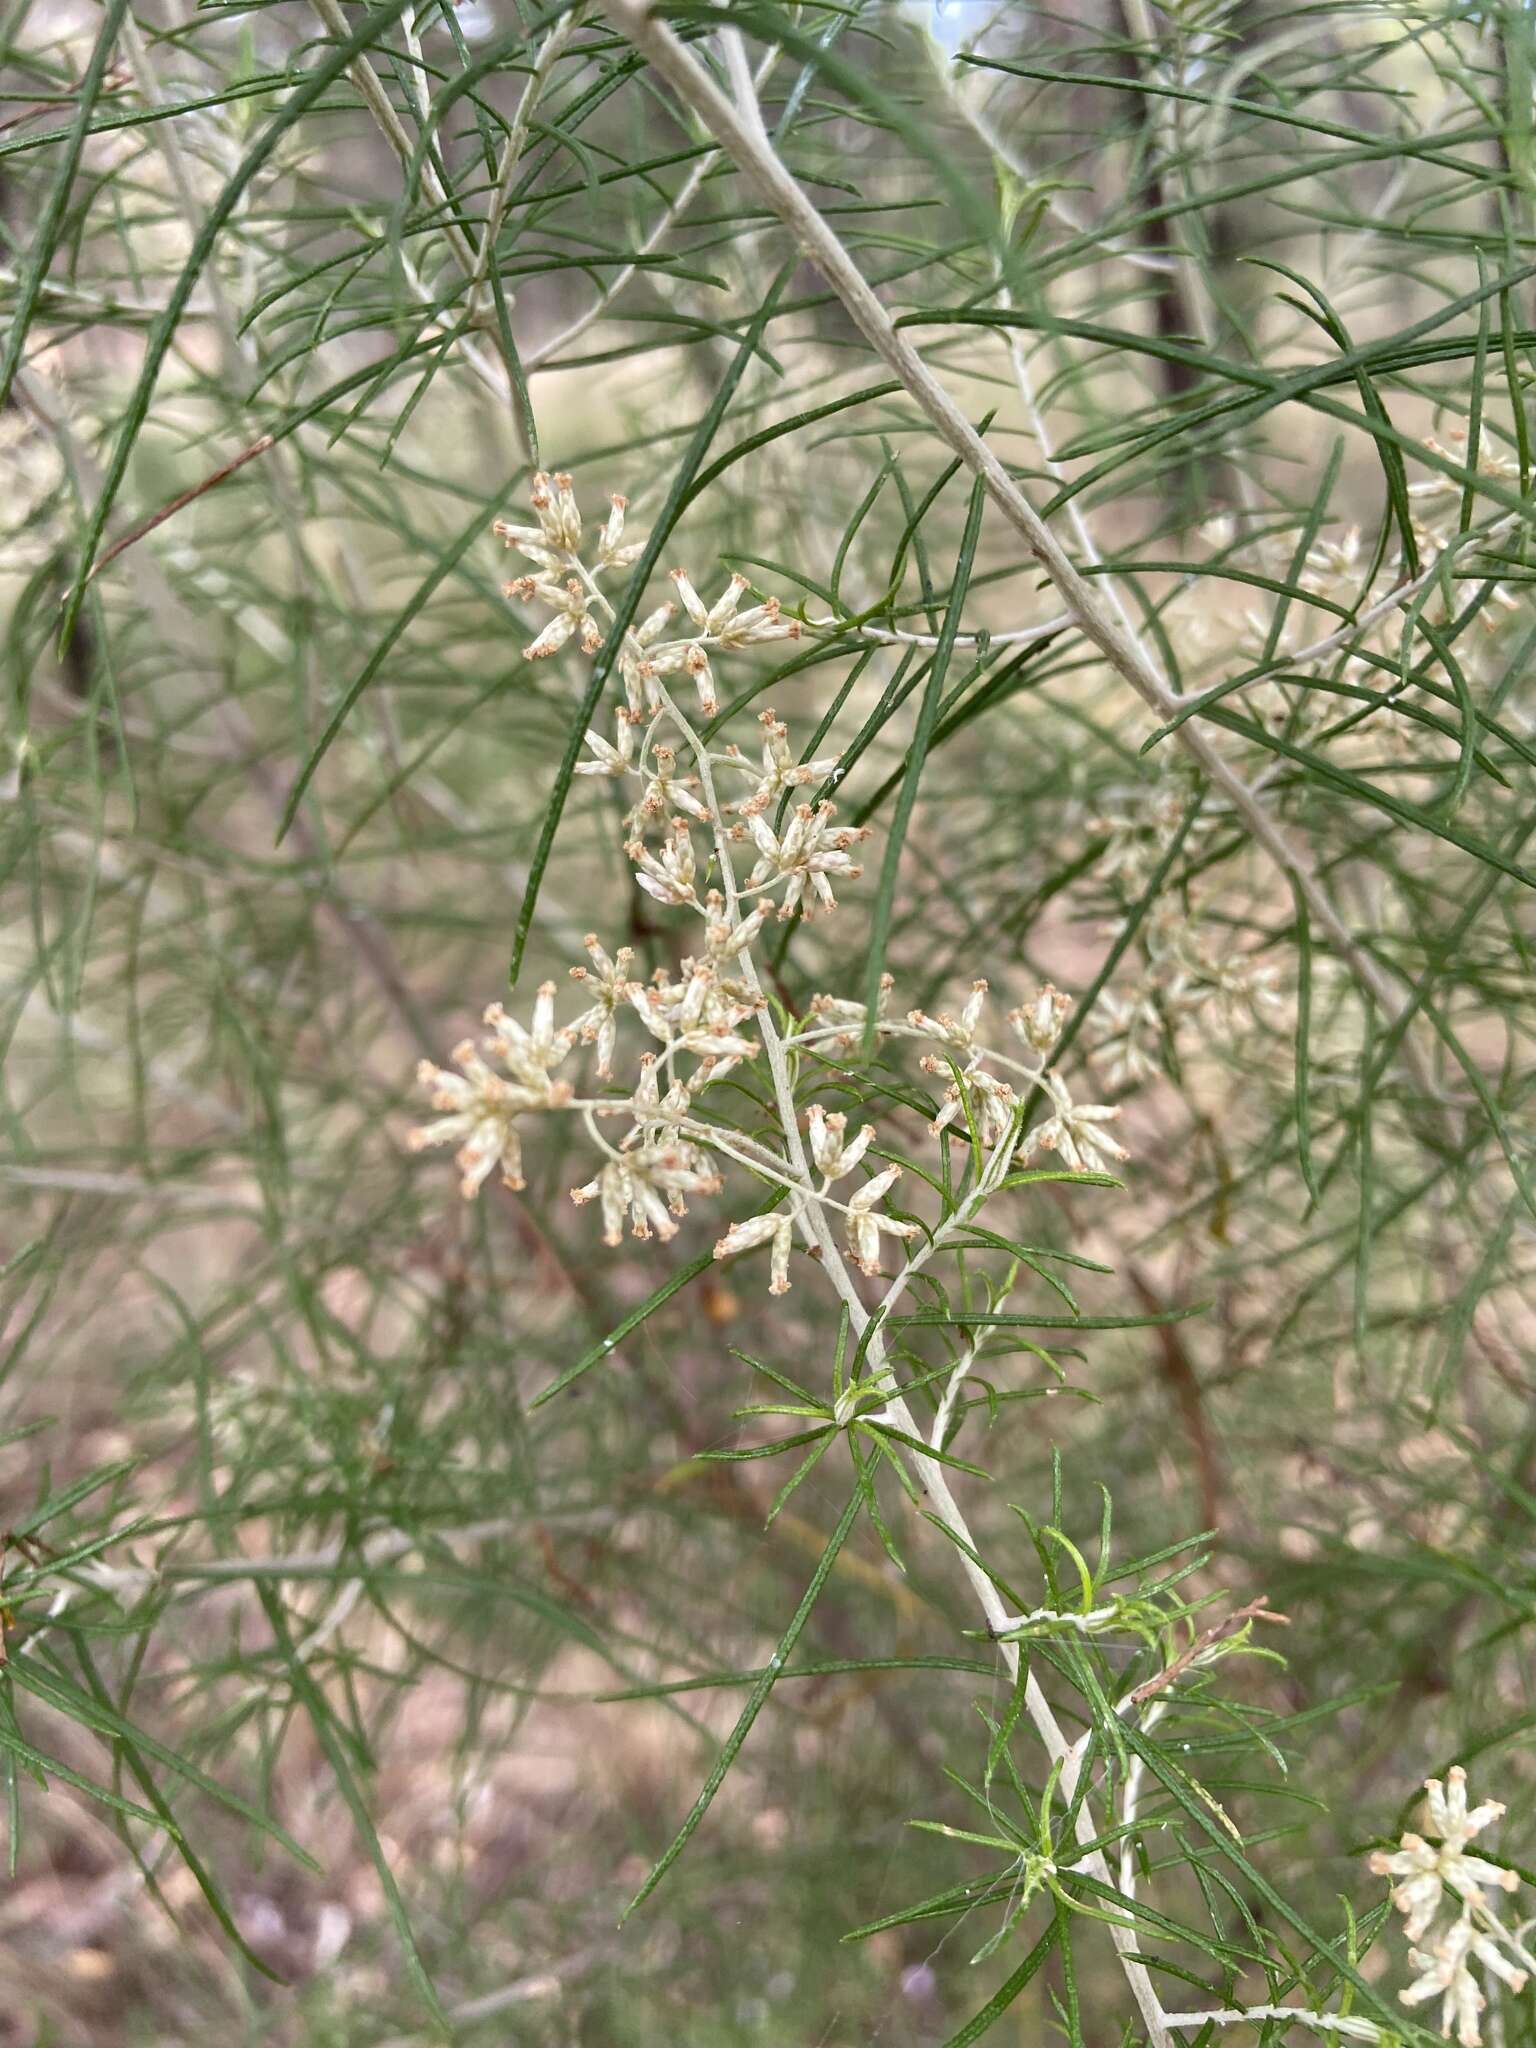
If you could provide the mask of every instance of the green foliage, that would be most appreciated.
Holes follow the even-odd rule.
[[[1077,10],[876,0],[662,0],[660,45],[625,0],[10,1],[0,12],[0,441],[6,700],[0,1310],[0,1753],[12,1887],[4,1984],[20,2041],[697,2043],[1149,2039],[1138,1969],[1167,2014],[1264,2007],[1245,2037],[1431,2039],[1440,2006],[1401,2007],[1405,1947],[1363,1853],[1413,1826],[1420,1780],[1460,1764],[1510,1808],[1492,1855],[1529,1879],[1532,1805],[1532,828],[1530,386],[1536,373],[1533,21],[1524,6],[1103,0]],[[593,1171],[578,1118],[527,1123],[525,1186],[461,1205],[445,1161],[409,1150],[414,1062],[442,1056],[499,988],[518,1015],[596,930],[666,979],[687,955],[687,918],[635,891],[621,782],[577,773],[623,699],[626,637],[674,559],[712,592],[734,570],[800,631],[740,654],[697,734],[754,753],[770,705],[817,776],[766,814],[831,798],[873,844],[835,914],[765,927],[759,1028],[781,1047],[708,1083],[725,1182],[666,1241],[605,1251],[566,1191]],[[728,1224],[797,1213],[770,1167],[788,1103],[876,1126],[868,1165],[900,1166],[903,1284],[836,1278],[796,1240],[792,1293],[767,1298],[768,1257],[713,1254]],[[540,462],[627,497],[642,552],[614,583],[596,654],[530,660],[491,521],[522,512]],[[1000,1010],[1072,996],[1045,1066],[1018,1061],[1001,1111],[955,1018],[978,977]],[[1057,1076],[1078,1104],[1113,1104],[1128,1155],[1005,1156],[1061,1113]],[[876,294],[873,316],[784,222],[780,165]],[[1487,2038],[1521,2048],[1536,2007],[1485,1975]],[[1016,485],[1076,566],[1064,579],[1005,511]],[[681,61],[763,121],[727,135]],[[959,409],[945,428],[909,372],[910,345]]]

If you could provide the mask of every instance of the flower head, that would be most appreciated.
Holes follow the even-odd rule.
[[[548,1090],[547,1074],[567,1057],[577,1039],[571,1026],[556,1030],[554,1020],[556,985],[551,981],[541,984],[537,992],[532,1021],[527,1028],[511,1017],[500,1003],[492,1003],[484,1013],[484,1022],[493,1032],[487,1046],[501,1059],[515,1079],[531,1091]]]
[[[659,851],[653,855],[638,839],[628,843],[626,851],[637,870],[636,878],[641,888],[662,904],[698,907],[694,884],[696,872],[695,857],[685,818],[673,817],[667,839]]]
[[[772,1245],[769,1292],[777,1296],[789,1291],[788,1264],[793,1241],[794,1211],[762,1214],[737,1221],[715,1245],[713,1255],[718,1262],[767,1243]]]
[[[852,1139],[846,1139],[847,1117],[840,1113],[827,1113],[821,1105],[814,1103],[806,1113],[812,1158],[817,1168],[831,1182],[850,1172],[863,1156],[876,1134],[873,1125],[864,1124]]]
[[[612,1247],[621,1243],[626,1210],[630,1218],[632,1233],[637,1239],[671,1239],[678,1229],[674,1217],[687,1213],[683,1196],[689,1193],[715,1193],[722,1181],[694,1147],[680,1143],[641,1147],[609,1161],[591,1181],[570,1191],[572,1200],[579,1205],[597,1197],[601,1204],[604,1242]]]
[[[981,1144],[990,1150],[1002,1141],[1012,1127],[1017,1098],[1012,1087],[974,1061],[964,1072],[961,1085],[952,1084],[946,1091],[944,1103],[929,1126],[935,1136],[957,1121],[965,1120],[968,1105]],[[942,1071],[942,1064],[935,1055],[921,1063],[932,1071]]]
[[[523,1187],[521,1148],[515,1120],[522,1112],[557,1106],[568,1091],[563,1084],[551,1084],[546,1070],[518,1074],[511,1081],[493,1072],[469,1039],[455,1047],[451,1057],[461,1072],[455,1073],[424,1059],[417,1067],[417,1083],[429,1092],[432,1106],[443,1114],[409,1134],[411,1150],[454,1143],[464,1197],[471,1200],[499,1163],[504,1184],[516,1190]]]
[[[623,946],[611,959],[594,934],[588,934],[583,942],[592,962],[591,968],[577,966],[570,969],[571,978],[583,984],[593,1000],[588,1008],[566,1028],[584,1043],[595,1042],[597,1049],[597,1072],[600,1078],[609,1079],[616,1042],[617,1011],[628,1002],[635,985],[627,973],[633,961],[633,949]]]
[[[1405,1833],[1396,1852],[1373,1852],[1369,1866],[1375,1874],[1393,1876],[1403,1880],[1392,1889],[1392,1902],[1405,1916],[1405,1933],[1410,1941],[1418,1941],[1430,1926],[1447,1888],[1462,1900],[1475,1905],[1486,1904],[1486,1887],[1513,1891],[1519,1882],[1515,1873],[1466,1852],[1466,1845],[1505,1810],[1501,1803],[1489,1800],[1469,1810],[1464,1769],[1453,1766],[1445,1783],[1434,1779],[1425,1781],[1430,1832],[1439,1839],[1434,1843],[1415,1833]]]
[[[796,763],[788,743],[788,727],[769,709],[758,715],[764,734],[761,773],[753,792],[733,806],[739,815],[745,816],[764,811],[793,789],[823,781],[837,770],[840,758],[836,755],[800,763]],[[759,773],[735,747],[729,750],[733,764],[751,776]]]
[[[1054,1104],[1056,1114],[1029,1132],[1019,1151],[1026,1160],[1040,1147],[1056,1150],[1069,1170],[1107,1170],[1129,1156],[1128,1151],[1109,1135],[1103,1127],[1119,1117],[1119,1106],[1076,1104],[1065,1084],[1054,1071],[1043,1075],[1043,1083]]]
[[[1494,1940],[1477,1928],[1468,1909],[1426,1951],[1410,1950],[1409,1963],[1418,1974],[1416,1981],[1399,1995],[1401,2003],[1410,2007],[1439,1997],[1441,2001],[1440,2027],[1447,2036],[1454,2030],[1462,2048],[1481,2048],[1480,2016],[1488,2001],[1470,1970],[1470,1959],[1475,1959],[1516,1993],[1524,1988],[1528,1973],[1510,1961]]]
[[[848,1247],[855,1264],[868,1276],[878,1275],[881,1269],[879,1239],[882,1232],[903,1239],[913,1237],[920,1227],[914,1223],[897,1221],[876,1212],[876,1206],[903,1172],[899,1165],[890,1165],[867,1181],[849,1201],[846,1229]]]
[[[909,1023],[930,1037],[957,1050],[968,1052],[977,1049],[980,1025],[990,985],[984,978],[971,983],[971,991],[958,1017],[946,1011],[932,1017],[918,1008],[908,1014]]]
[[[1008,1021],[1022,1042],[1038,1054],[1049,1055],[1059,1039],[1071,999],[1048,982],[1041,986],[1029,1004],[1008,1012]]]
[[[779,837],[758,812],[748,813],[747,826],[760,855],[748,879],[748,887],[772,887],[781,881],[787,884],[779,909],[780,918],[790,918],[809,894],[828,911],[837,908],[830,878],[835,875],[856,879],[863,871],[850,857],[848,849],[867,834],[863,830],[833,829],[834,806],[826,802],[816,805],[800,804]],[[813,915],[815,903],[805,903],[805,916]]]

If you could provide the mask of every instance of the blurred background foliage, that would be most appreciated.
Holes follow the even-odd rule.
[[[970,1627],[949,1545],[908,1514],[900,1577],[866,1528],[844,1549],[799,1651],[820,1673],[779,1686],[689,1853],[622,1933],[616,1917],[681,1819],[741,1698],[731,1685],[604,1705],[598,1696],[763,1665],[842,1509],[826,1466],[765,1531],[779,1467],[711,1464],[753,1382],[738,1349],[825,1381],[836,1322],[809,1282],[768,1312],[757,1273],[714,1268],[632,1320],[717,1234],[701,1213],[671,1245],[600,1255],[557,1138],[530,1152],[529,1190],[461,1206],[444,1161],[405,1151],[414,1060],[443,1053],[500,990],[582,678],[574,662],[527,663],[490,521],[524,501],[533,454],[654,519],[709,409],[726,393],[672,548],[702,586],[734,567],[824,628],[744,670],[747,704],[857,751],[844,809],[885,821],[956,558],[967,479],[746,185],[593,9],[490,0],[447,6],[9,0],[0,8],[5,680],[0,1519],[5,1530],[0,1742],[15,1876],[0,1898],[6,2043],[379,2043],[442,2037],[560,2044],[942,2043],[960,2032],[1051,1923],[1049,1901],[974,1969],[1010,1898],[839,1940],[996,1862],[907,1821],[979,1825],[947,1768],[977,1782],[1008,1691]],[[1018,1505],[1091,1548],[1108,1487],[1120,1560],[1205,1537],[1191,1588],[1288,1614],[1255,1662],[1162,1721],[1275,1889],[1335,1942],[1381,1901],[1358,1853],[1400,1824],[1422,1775],[1461,1759],[1529,1836],[1535,1426],[1530,1302],[1531,772],[1527,394],[1536,336],[1531,14],[1525,7],[1118,0],[1068,7],[738,4],[777,148],[1085,568],[1119,591],[1178,692],[1242,682],[1199,715],[1313,865],[1393,1002],[1365,989],[1253,836],[1082,637],[999,520],[986,523],[886,945],[900,1006],[939,1006],[979,974],[1012,1001],[1045,974],[1071,993],[1084,1087],[1125,1104],[1126,1190],[1031,1194],[1029,1231],[1111,1269],[1073,1281],[1086,1317],[1150,1326],[1045,1332],[1062,1374],[994,1339],[985,1377],[1038,1397],[968,1422],[975,1516],[997,1569],[1047,1599]],[[1165,2003],[1327,1992],[1332,1964],[1159,1788],[1142,1841],[1148,1899],[1200,1938],[1159,1938]],[[567,969],[589,924],[665,962],[676,935],[631,889],[610,785],[576,783],[537,895],[520,987]],[[996,2038],[1113,2039],[1125,2000],[1108,1941],[1089,1925],[1016,1991]],[[876,861],[836,921],[784,930],[777,993],[859,993]],[[920,1149],[921,1097],[876,1069],[856,1091]],[[602,1362],[546,1407],[536,1396],[616,1331]],[[708,56],[715,9],[665,9]],[[1069,1698],[1072,1660],[1045,1646],[1039,1668]],[[1396,1966],[1358,1935],[1372,1984]]]

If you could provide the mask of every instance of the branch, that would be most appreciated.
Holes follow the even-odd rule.
[[[948,391],[894,323],[839,238],[777,156],[755,99],[744,91],[744,57],[731,64],[738,97],[733,105],[690,49],[650,11],[649,0],[599,0],[606,16],[709,129],[765,203],[781,218],[865,337],[966,468],[975,475],[1061,595],[1072,620],[1151,710],[1166,723],[1182,703],[1124,622],[1109,610]],[[1256,793],[1201,731],[1186,722],[1173,735],[1247,824],[1255,839],[1296,886],[1312,917],[1371,998],[1394,1023],[1407,1007],[1395,982],[1358,941],[1318,877],[1309,854],[1292,842]],[[1405,1042],[1416,1086],[1429,1096],[1437,1092],[1429,1072]]]

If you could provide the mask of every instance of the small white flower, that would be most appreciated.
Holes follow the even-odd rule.
[[[695,859],[685,820],[673,818],[666,843],[654,855],[638,841],[630,841],[625,850],[636,867],[638,885],[656,900],[665,904],[698,906],[694,886],[696,871]]]
[[[1403,1836],[1397,1852],[1373,1852],[1369,1865],[1373,1873],[1402,1879],[1391,1891],[1392,1902],[1405,1916],[1405,1933],[1410,1941],[1418,1941],[1430,1926],[1447,1888],[1466,1903],[1485,1904],[1485,1887],[1513,1891],[1519,1883],[1515,1873],[1466,1852],[1466,1844],[1506,1810],[1500,1802],[1487,1801],[1468,1811],[1465,1771],[1458,1765],[1449,1772],[1447,1782],[1426,1780],[1430,1831],[1439,1838],[1437,1845],[1412,1832]]]
[[[631,816],[636,820],[644,820],[682,812],[697,821],[707,823],[709,816],[707,809],[694,793],[696,778],[676,774],[676,753],[669,746],[657,745],[651,751],[651,773],[645,789]]]
[[[719,708],[712,671],[707,653],[701,644],[693,643],[687,648],[682,664],[694,681],[701,708],[706,717],[713,717]]]
[[[710,1063],[710,1078],[721,1078],[738,1060],[755,1057],[760,1048],[758,1042],[741,1034],[737,1027],[755,1013],[757,999],[735,982],[722,982],[713,959],[684,961],[684,979],[673,981],[660,972],[649,987],[632,986],[631,1002],[646,1027],[660,1042]]]
[[[839,765],[840,756],[832,756],[803,763],[795,761],[788,744],[788,727],[769,709],[758,715],[764,731],[761,776],[751,794],[733,807],[741,817],[763,811],[792,789],[825,780]],[[756,775],[758,771],[734,748],[730,748],[733,764],[748,774]]]
[[[733,927],[723,918],[713,916],[706,929],[706,946],[712,960],[723,963],[739,957],[754,941],[769,915],[770,907],[765,901]],[[721,899],[712,895],[710,904],[718,905]]]
[[[1470,1906],[1426,1951],[1410,1950],[1409,1963],[1419,1974],[1416,1981],[1399,1995],[1402,2004],[1412,2007],[1437,1997],[1441,1999],[1440,2031],[1449,2035],[1453,2028],[1462,2048],[1481,2048],[1480,2016],[1487,2002],[1471,1971],[1468,1960],[1474,1958],[1516,1993],[1525,1988],[1527,1973],[1512,1963],[1491,1938],[1476,1928]]]
[[[837,908],[830,879],[833,874],[856,879],[863,870],[849,858],[848,848],[867,835],[865,831],[832,830],[833,805],[824,802],[814,807],[803,803],[795,809],[780,839],[759,813],[749,814],[745,822],[760,855],[749,877],[748,886],[753,888],[783,880],[788,883],[778,913],[786,919],[799,907],[808,890],[827,911]],[[805,905],[805,916],[813,915],[814,904]]]
[[[963,1052],[970,1052],[977,1047],[977,1036],[989,988],[985,978],[972,982],[970,993],[958,1019],[946,1011],[933,1018],[918,1008],[908,1012],[908,1023],[931,1038]]]
[[[657,640],[676,614],[677,606],[669,601],[652,611],[634,630],[634,637],[641,647],[648,648]]]
[[[525,1028],[507,1013],[499,1002],[488,1006],[483,1019],[494,1035],[488,1043],[516,1080],[532,1090],[546,1085],[548,1072],[563,1061],[575,1044],[575,1034],[569,1027],[556,1031],[554,1024],[555,983],[547,981],[538,988],[531,1027]]]
[[[570,1190],[570,1199],[579,1206],[596,1197],[600,1199],[603,1228],[603,1242],[611,1247],[622,1243],[625,1216],[629,1195],[629,1175],[620,1162],[610,1162],[588,1183]],[[673,1229],[668,1220],[668,1235]]]
[[[559,473],[552,478],[547,472],[539,472],[534,476],[530,499],[551,544],[573,553],[581,546],[582,525],[573,490],[573,479],[569,474]]]
[[[769,1293],[779,1295],[789,1291],[788,1263],[792,1246],[794,1215],[793,1211],[785,1213],[772,1213],[744,1219],[732,1225],[714,1247],[713,1256],[717,1261],[727,1259],[768,1242],[772,1247]]]
[[[433,1107],[444,1114],[409,1134],[411,1150],[452,1143],[458,1147],[456,1155],[464,1198],[472,1199],[499,1163],[504,1183],[515,1190],[523,1187],[521,1148],[515,1120],[523,1111],[560,1106],[570,1093],[564,1084],[551,1084],[546,1070],[516,1084],[496,1074],[479,1055],[472,1040],[464,1040],[450,1056],[462,1072],[455,1073],[424,1059],[417,1067],[417,1083],[429,1092]]]
[[[849,1050],[862,1037],[867,1019],[866,1006],[860,1002],[827,994],[816,994],[810,999],[809,1012],[820,1024],[844,1027],[837,1038],[830,1042],[836,1049]],[[877,1031],[885,1016],[894,986],[894,978],[889,972],[882,974],[876,1005]]]
[[[1036,1052],[1046,1056],[1052,1051],[1060,1035],[1071,1000],[1048,982],[1041,987],[1029,1004],[1008,1012],[1008,1019],[1020,1041]]]
[[[636,730],[635,723],[621,712],[616,724],[617,744],[612,744],[591,728],[585,733],[585,743],[594,757],[591,761],[578,763],[574,772],[579,775],[621,777],[635,771],[634,757]]]
[[[1054,1073],[1043,1075],[1043,1083],[1055,1106],[1056,1114],[1028,1134],[1020,1148],[1020,1158],[1027,1159],[1040,1147],[1057,1150],[1069,1170],[1110,1170],[1114,1164],[1129,1157],[1128,1151],[1109,1135],[1102,1127],[1120,1116],[1120,1108],[1075,1103],[1063,1081]]]
[[[1520,474],[1518,457],[1501,453],[1495,443],[1485,438],[1480,441],[1477,468],[1478,474],[1508,481],[1518,481]],[[1407,488],[1410,499],[1460,499],[1463,487],[1454,477],[1438,474],[1428,480],[1412,484]],[[1452,441],[1461,443],[1459,447],[1447,448],[1432,436],[1427,436],[1424,445],[1433,452],[1465,469],[1467,456],[1465,429],[1454,429],[1451,435]]]
[[[724,593],[709,610],[703,622],[704,630],[711,635],[718,635],[735,616],[742,593],[748,588],[748,579],[738,573],[732,575]]]
[[[982,1146],[991,1149],[1001,1142],[1012,1128],[1018,1100],[1012,1087],[977,1064],[966,1068],[962,1079]],[[946,1092],[944,1104],[929,1127],[936,1136],[965,1115],[965,1101],[960,1087],[952,1083]],[[936,1057],[922,1063],[936,1071],[945,1071]]]
[[[734,648],[784,639],[799,639],[803,628],[798,620],[783,620],[780,601],[770,596],[763,604],[738,614],[723,625],[717,635],[719,645],[726,648]]]
[[[846,1228],[848,1249],[856,1265],[868,1276],[880,1274],[880,1232],[906,1239],[916,1234],[919,1226],[875,1214],[875,1207],[902,1173],[900,1165],[890,1165],[865,1183],[849,1201]]]
[[[630,1105],[638,1123],[659,1117],[661,1105],[656,1055],[646,1052],[639,1060],[640,1075]],[[633,984],[630,996],[634,999],[635,989]]]
[[[1246,1011],[1256,1015],[1264,1008],[1278,1004],[1280,971],[1276,964],[1258,962],[1250,954],[1213,960],[1211,970],[1212,990],[1229,1023],[1235,1022]]]
[[[1098,1008],[1102,1030],[1094,1047],[1095,1057],[1108,1053],[1104,1079],[1111,1088],[1134,1085],[1152,1078],[1160,1069],[1152,1048],[1158,1043],[1162,1027],[1158,1007],[1149,988],[1138,988],[1127,994],[1107,990],[1100,998]],[[1177,1008],[1182,990],[1164,988],[1165,1001]]]
[[[556,572],[566,566],[566,553],[562,546],[551,544],[549,537],[542,529],[531,529],[497,519],[492,528],[494,534],[547,572]],[[518,594],[510,584],[504,594]],[[530,582],[541,579],[518,579],[519,583],[526,581]]]
[[[593,964],[591,969],[579,965],[570,969],[571,978],[590,985],[593,1004],[566,1028],[584,1042],[597,1044],[596,1072],[601,1079],[611,1078],[611,1064],[616,1042],[616,1018],[619,1007],[628,1002],[634,985],[627,974],[633,960],[633,949],[624,946],[611,959],[594,934],[588,934],[583,941]]]
[[[683,568],[674,568],[669,573],[684,609],[695,625],[702,629],[707,627],[708,610]]]
[[[832,1182],[851,1171],[863,1156],[876,1134],[873,1125],[864,1124],[851,1140],[845,1140],[847,1117],[840,1113],[828,1114],[822,1105],[814,1104],[806,1112],[812,1157],[817,1169]]]
[[[1456,1941],[1457,1928],[1443,1937],[1435,1953],[1410,1952],[1410,1965],[1421,1973],[1415,1983],[1399,1994],[1401,2003],[1410,2007],[1436,1997],[1441,1999],[1440,2030],[1448,2036],[1454,2031],[1463,2048],[1480,2048],[1481,2034],[1479,2020],[1486,2001],[1465,1961],[1466,1945]]]
[[[598,571],[629,566],[644,552],[644,543],[621,544],[621,537],[624,530],[627,501],[623,496],[615,494],[610,497],[610,512],[599,539],[596,566]]]
[[[577,630],[578,618],[567,612],[557,615],[549,621],[535,638],[523,648],[525,659],[533,660],[547,657],[559,651]]]
[[[684,1194],[717,1192],[721,1184],[718,1174],[708,1167],[692,1147],[675,1145],[640,1149],[607,1163],[593,1180],[570,1191],[571,1199],[579,1205],[597,1197],[601,1201],[604,1242],[613,1247],[622,1241],[624,1217],[628,1211],[633,1236],[644,1241],[654,1236],[664,1241],[676,1235],[674,1216],[686,1213]]]

